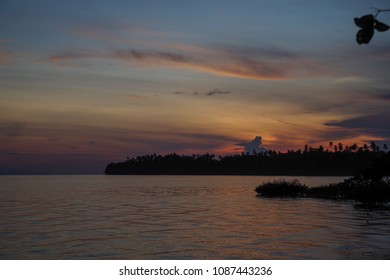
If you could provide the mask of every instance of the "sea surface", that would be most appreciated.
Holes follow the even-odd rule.
[[[0,176],[0,259],[293,259],[390,259],[390,209],[385,207],[368,208],[350,201],[340,201],[306,198],[268,198],[256,196],[254,188],[261,183],[276,178],[260,176],[119,176],[90,175],[84,176]],[[310,186],[342,181],[342,177],[295,177]]]

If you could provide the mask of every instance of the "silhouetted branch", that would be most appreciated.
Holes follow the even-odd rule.
[[[390,10],[390,9],[381,9],[374,7],[372,7],[370,8],[375,10],[375,19],[379,13],[384,12],[389,12]]]

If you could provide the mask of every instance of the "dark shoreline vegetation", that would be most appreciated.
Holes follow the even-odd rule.
[[[106,166],[104,173],[108,175],[263,175],[306,176],[353,176],[366,167],[375,159],[387,155],[385,146],[382,151],[373,141],[370,146],[365,145],[361,148],[355,144],[351,146],[345,146],[340,143],[335,145],[331,142],[328,149],[324,149],[324,147],[313,148],[306,145],[303,150],[290,150],[286,152],[279,152],[270,150],[264,153],[241,154],[222,156],[217,157],[213,154],[194,155],[190,156],[174,154],[160,155],[154,154],[135,157],[122,162],[110,163]]]
[[[277,180],[259,185],[255,190],[260,195],[270,197],[307,197],[329,199],[338,199],[353,200],[367,204],[386,203],[390,202],[390,152],[374,159],[370,165],[351,178],[346,179],[342,182],[329,184],[310,188],[300,182],[296,179],[288,181],[286,180]]]
[[[259,195],[271,197],[308,197],[330,199],[348,199],[370,204],[390,202],[390,152],[385,152],[386,145],[382,151],[373,141],[370,146],[359,147],[355,144],[350,147],[345,147],[340,143],[334,146],[331,142],[332,151],[321,146],[317,148],[313,148],[306,145],[304,150],[289,151],[285,153],[273,151],[261,153],[221,156],[217,158],[212,154],[185,156],[186,155],[169,154],[164,156],[155,154],[130,158],[123,162],[113,163],[108,164],[105,170],[105,174],[110,175],[272,175],[279,176],[283,175],[296,176],[354,176],[339,183],[334,183],[310,188],[295,179],[290,181],[278,180],[261,184],[255,190]]]
[[[390,183],[389,179],[377,180],[378,181],[364,180],[360,176],[356,176],[339,183],[334,183],[310,188],[295,179],[290,181],[284,180],[277,180],[264,183],[256,187],[255,191],[260,195],[268,197],[305,197],[329,199],[342,200],[353,200],[365,203],[385,203],[390,201]]]

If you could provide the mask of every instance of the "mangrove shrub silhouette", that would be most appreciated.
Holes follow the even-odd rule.
[[[390,153],[381,156],[373,160],[372,164],[354,176],[339,183],[333,183],[316,187],[308,188],[306,185],[302,184],[296,179],[290,181],[284,180],[277,180],[270,182],[265,182],[258,186],[255,190],[259,195],[275,197],[311,197],[327,199],[350,199],[368,204],[377,203],[390,202]]]

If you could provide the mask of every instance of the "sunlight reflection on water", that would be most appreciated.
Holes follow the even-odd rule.
[[[0,181],[0,258],[5,259],[389,259],[390,237],[390,211],[386,209],[368,209],[356,206],[352,201],[336,201],[306,198],[290,199],[257,197],[254,189],[257,185],[274,177],[230,176],[1,176]],[[301,181],[311,186],[331,182],[342,181],[337,177],[299,177]]]

